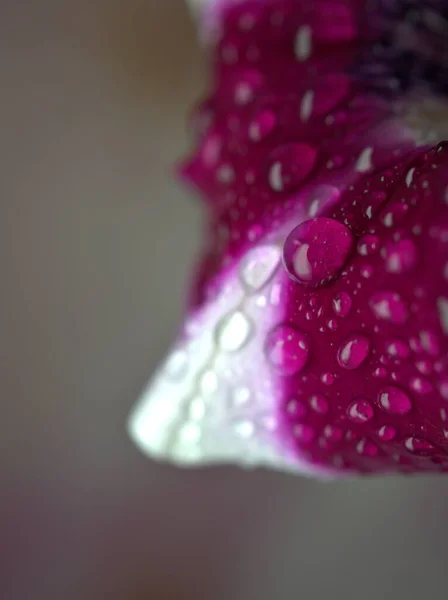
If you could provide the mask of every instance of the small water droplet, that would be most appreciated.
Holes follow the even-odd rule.
[[[307,444],[311,443],[315,437],[315,432],[311,425],[305,424],[299,424],[294,426],[293,433],[296,439],[302,443]]]
[[[242,420],[234,424],[234,431],[238,436],[246,439],[251,437],[254,433],[255,429],[254,425],[251,421],[247,420]]]
[[[280,262],[281,255],[279,250],[276,246],[258,246],[253,249],[243,258],[240,271],[242,281],[246,288],[251,292],[257,291],[263,288],[273,276]]]
[[[383,441],[389,441],[393,440],[396,436],[396,428],[391,425],[383,425],[378,431],[378,437]]]
[[[245,387],[240,387],[235,389],[233,393],[233,402],[235,406],[239,406],[247,405],[251,395],[249,388]]]
[[[432,384],[427,380],[421,377],[416,376],[411,378],[409,382],[410,389],[417,393],[424,395],[430,393],[433,389]]]
[[[181,441],[186,443],[193,444],[198,443],[201,437],[201,430],[199,425],[195,423],[187,423],[180,429],[180,437]]]
[[[343,436],[343,431],[339,428],[335,426],[331,425],[328,425],[324,427],[323,433],[326,439],[331,442],[337,442],[341,440]]]
[[[387,342],[386,346],[386,350],[389,356],[395,359],[403,359],[403,360],[408,358],[410,354],[410,348],[408,344],[401,340],[395,339],[396,340],[391,340]]]
[[[356,446],[356,450],[360,455],[368,457],[375,457],[378,453],[378,449],[376,445],[371,441],[365,438],[363,438],[358,442]]]
[[[374,411],[372,406],[368,400],[361,398],[359,398],[352,403],[348,408],[347,412],[349,417],[353,422],[360,423],[364,423],[370,421],[374,415]]]
[[[442,378],[439,384],[439,391],[441,396],[446,400],[448,400],[448,378]]]
[[[410,399],[405,392],[394,386],[388,386],[379,391],[378,401],[381,407],[387,412],[391,414],[402,415],[407,414],[412,408],[412,404]]]
[[[333,384],[335,380],[335,375],[329,372],[326,372],[321,376],[321,380],[323,384],[328,385],[328,386]]]
[[[263,140],[271,134],[275,129],[277,125],[277,115],[272,109],[261,109],[254,117],[249,126],[248,133],[250,139],[254,142],[258,142]]]
[[[387,370],[383,367],[377,367],[373,372],[373,376],[377,378],[385,378],[387,375]]]
[[[189,415],[192,421],[199,421],[203,419],[205,415],[205,404],[204,400],[200,397],[196,397],[191,401],[189,411]]]
[[[412,240],[403,239],[396,242],[390,242],[386,244],[382,252],[383,258],[384,256],[386,270],[390,273],[402,274],[412,271],[416,264],[417,260],[417,248]]]
[[[346,339],[339,349],[337,358],[340,365],[342,367],[350,370],[358,368],[365,360],[369,354],[370,350],[370,341],[366,336],[359,334],[353,334],[348,338]]]
[[[289,414],[297,418],[303,418],[306,414],[307,410],[303,402],[294,398],[287,402],[286,409]]]
[[[327,399],[323,395],[319,394],[315,394],[310,397],[310,405],[312,409],[316,412],[320,414],[326,414],[329,408]]]
[[[424,351],[430,355],[435,357],[440,354],[440,345],[439,340],[437,335],[430,331],[424,330],[420,332],[420,340],[421,346]]]
[[[272,189],[277,192],[290,191],[296,189],[311,172],[315,164],[317,157],[317,152],[315,148],[305,143],[290,143],[275,149],[271,156],[269,172],[269,183]]]
[[[313,109],[314,92],[311,90],[307,90],[304,94],[301,101],[300,108],[300,117],[303,122],[308,121],[312,113]]]
[[[363,256],[369,256],[375,253],[379,248],[380,243],[378,237],[370,234],[366,234],[359,240],[357,248],[359,254]]]
[[[444,333],[448,335],[448,299],[443,297],[438,297],[437,304],[439,312],[441,326]]]
[[[352,246],[353,238],[349,230],[341,223],[332,219],[318,217],[304,222],[293,229],[286,239],[283,250],[283,259],[285,267],[290,277],[297,282],[317,287],[330,281],[336,277],[344,265]]]
[[[423,438],[418,437],[414,436],[409,436],[405,441],[405,446],[408,451],[414,454],[422,456],[427,456],[433,453],[435,449],[433,445],[428,441]]]
[[[237,311],[225,316],[218,325],[216,331],[216,337],[218,345],[224,352],[234,352],[242,348],[247,342],[250,336],[252,329],[251,323],[245,315],[240,311]]]
[[[341,317],[344,317],[348,315],[351,309],[352,303],[351,297],[345,292],[340,292],[333,300],[333,309],[336,314]]]
[[[290,326],[286,325],[280,325],[271,331],[267,338],[266,349],[266,354],[269,361],[282,375],[293,375],[301,371],[307,362],[309,357],[309,350],[307,338],[304,334]]]
[[[389,291],[382,291],[374,294],[369,303],[372,310],[377,318],[395,324],[402,324],[407,321],[409,314],[406,306],[398,293]]]
[[[200,379],[200,386],[201,390],[204,395],[213,395],[218,389],[218,385],[219,385],[217,376],[215,372],[211,370],[206,370],[202,375]]]

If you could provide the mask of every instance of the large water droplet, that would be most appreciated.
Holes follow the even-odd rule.
[[[374,294],[369,303],[376,317],[382,320],[397,324],[402,324],[406,322],[409,314],[406,306],[398,293],[389,291],[382,291]]]
[[[318,217],[304,222],[293,229],[286,239],[283,250],[283,259],[285,267],[290,277],[297,282],[314,286],[324,285],[336,277],[344,265],[350,252],[353,242],[353,238],[349,230],[342,223],[328,218]]]
[[[385,265],[387,272],[400,274],[409,272],[415,267],[417,259],[417,250],[415,244],[412,240],[408,240],[404,239],[396,242],[391,242],[387,243],[382,252],[385,259]]]
[[[431,455],[435,449],[433,445],[428,441],[423,438],[418,437],[414,436],[409,436],[405,441],[405,446],[408,451],[412,453],[417,455],[424,456]]]
[[[218,325],[216,331],[216,337],[218,345],[224,352],[233,352],[242,348],[249,339],[252,328],[251,324],[247,317],[240,311],[236,311],[224,317]]]
[[[250,292],[254,292],[260,290],[272,277],[280,261],[281,254],[279,249],[274,246],[258,246],[252,250],[243,258],[240,272],[242,281],[245,286]]]
[[[372,406],[368,400],[361,398],[359,398],[352,403],[348,408],[347,412],[349,417],[353,422],[360,423],[364,423],[370,421],[374,415],[374,411]]]
[[[282,375],[292,375],[301,371],[308,360],[309,354],[309,348],[307,339],[304,334],[290,326],[286,325],[280,325],[271,331],[267,338],[266,347],[266,354],[269,361]]]
[[[295,190],[310,173],[315,164],[317,156],[317,152],[315,148],[305,143],[290,143],[276,149],[271,155],[269,173],[269,182],[272,189],[278,192]]]
[[[391,414],[402,415],[407,414],[412,408],[412,404],[410,399],[405,392],[394,386],[387,386],[379,392],[378,400],[381,407],[387,412]]]
[[[341,317],[344,317],[348,315],[351,309],[352,303],[351,297],[345,292],[340,292],[333,300],[333,309],[336,314]]]
[[[341,346],[338,353],[338,362],[342,367],[350,370],[358,368],[366,359],[370,351],[370,341],[367,337],[360,334],[352,334]]]

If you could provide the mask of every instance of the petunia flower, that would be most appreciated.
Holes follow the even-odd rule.
[[[395,472],[436,472],[448,470],[448,150],[443,141],[448,122],[446,49],[448,42],[448,12],[439,1],[287,0],[199,2],[200,29],[210,57],[211,92],[192,114],[195,148],[178,170],[184,182],[195,189],[203,202],[206,224],[203,251],[189,291],[186,317],[177,341],[132,414],[128,425],[133,439],[149,456],[192,465],[220,462],[267,466],[321,476]]]

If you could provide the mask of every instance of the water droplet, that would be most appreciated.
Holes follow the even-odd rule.
[[[180,431],[180,438],[184,443],[194,444],[198,443],[201,437],[201,430],[199,425],[195,423],[186,423]]]
[[[192,421],[199,421],[203,419],[205,415],[205,404],[203,399],[199,397],[196,397],[191,401],[189,411],[189,415]]]
[[[422,349],[429,354],[434,357],[440,355],[440,345],[438,337],[431,331],[424,330],[420,332],[420,341]]]
[[[340,292],[333,300],[333,309],[336,314],[341,317],[344,317],[348,315],[351,309],[352,303],[351,297],[345,292]]]
[[[418,437],[414,436],[409,436],[405,441],[405,446],[408,451],[414,454],[422,456],[426,456],[432,454],[435,449],[433,445],[428,441],[423,438]]]
[[[357,248],[359,254],[363,256],[368,256],[374,254],[379,248],[379,240],[377,236],[369,234],[365,235],[359,240]]]
[[[396,428],[391,425],[383,425],[378,431],[378,437],[383,441],[389,441],[393,440],[396,436]]]
[[[297,282],[315,286],[323,285],[336,277],[344,265],[352,246],[353,238],[349,230],[341,223],[332,219],[318,217],[304,222],[293,229],[286,239],[283,250],[283,258],[285,267],[290,277]]]
[[[266,349],[266,354],[269,361],[282,375],[293,375],[301,371],[307,362],[309,357],[309,351],[308,342],[306,336],[296,329],[287,325],[280,325],[271,331],[267,338]]]
[[[328,386],[333,384],[335,380],[335,375],[329,372],[326,372],[321,376],[321,380],[323,384],[328,385]]]
[[[398,293],[389,291],[382,291],[374,294],[369,302],[370,306],[377,318],[395,324],[401,324],[405,323],[409,315],[408,310],[406,306]]]
[[[404,239],[396,242],[390,242],[386,244],[382,253],[385,259],[385,264],[386,270],[390,273],[400,274],[410,272],[415,267],[417,260],[417,250],[413,241]]]
[[[238,422],[234,424],[234,430],[236,434],[240,437],[245,438],[250,438],[254,433],[255,429],[254,425],[251,421],[247,420],[243,420]]]
[[[407,359],[410,354],[410,349],[408,344],[401,340],[395,339],[396,340],[391,340],[387,342],[386,346],[386,350],[389,355],[390,356],[395,359]]]
[[[253,100],[264,84],[264,77],[259,71],[252,69],[248,69],[240,73],[234,89],[234,99],[236,104],[241,106],[249,104]]]
[[[320,414],[326,414],[329,408],[327,399],[322,395],[316,394],[310,397],[310,405],[312,409],[316,412]]]
[[[297,60],[301,62],[305,62],[311,56],[312,50],[312,31],[310,25],[304,25],[299,28],[296,36],[294,44],[294,52]]]
[[[368,457],[372,457],[378,455],[378,449],[376,445],[371,441],[365,438],[364,438],[358,442],[356,446],[356,450],[360,455]]]
[[[361,398],[359,398],[352,403],[348,408],[347,412],[350,419],[357,423],[363,423],[367,422],[372,419],[374,415],[374,411],[372,406],[368,400]]]
[[[439,384],[439,391],[441,396],[446,400],[448,400],[448,378],[442,378],[442,379]]]
[[[306,414],[307,411],[305,405],[300,401],[294,398],[287,402],[286,411],[291,415],[298,418],[303,418]]]
[[[366,279],[369,279],[373,274],[373,267],[370,265],[363,265],[360,270],[361,276]]]
[[[415,366],[418,371],[423,375],[427,375],[431,374],[432,370],[432,363],[428,360],[424,359],[422,360],[416,361]]]
[[[380,405],[383,409],[391,414],[402,415],[407,414],[412,408],[412,404],[410,398],[401,390],[393,386],[389,386],[382,389],[379,393],[378,400]]]
[[[277,192],[290,191],[296,189],[311,172],[315,164],[317,156],[317,152],[315,148],[305,143],[290,143],[276,149],[271,155],[269,173],[269,183],[272,189]]]
[[[341,440],[343,436],[343,431],[339,428],[335,426],[331,425],[328,425],[324,427],[323,433],[326,439],[331,442],[337,442]]]
[[[200,379],[200,386],[201,390],[204,395],[213,395],[218,389],[219,384],[217,376],[215,372],[211,370],[206,370],[202,375]]]
[[[253,249],[243,258],[241,268],[241,279],[246,288],[251,292],[257,291],[263,288],[272,277],[279,264],[281,255],[279,249],[274,246],[258,246]]]
[[[239,406],[239,407],[247,404],[250,398],[251,394],[249,388],[245,387],[239,387],[241,388],[236,388],[233,394],[233,402],[235,406]]]
[[[411,390],[422,395],[430,393],[433,389],[432,384],[427,380],[423,378],[417,376],[411,378],[409,383]]]
[[[309,196],[308,203],[308,217],[316,217],[318,213],[334,205],[340,196],[340,192],[339,189],[330,185],[322,184],[313,188]]]
[[[261,109],[254,117],[249,126],[248,133],[250,139],[255,142],[258,142],[263,140],[271,134],[275,129],[277,125],[277,115],[272,109]]]
[[[350,370],[358,368],[365,360],[369,354],[370,350],[370,341],[367,337],[360,334],[352,334],[340,347],[337,358],[340,365],[342,367]]]
[[[315,431],[310,425],[306,424],[299,424],[294,426],[293,433],[296,439],[305,444],[309,444],[314,440],[315,436]]]
[[[171,354],[168,359],[165,365],[164,369],[166,373],[170,378],[175,379],[180,378],[186,371],[188,364],[188,359],[187,354],[183,351],[178,350]]]
[[[247,317],[240,311],[237,311],[225,316],[218,325],[216,331],[216,337],[218,345],[224,352],[233,352],[242,348],[249,339],[252,328],[251,324]]]
[[[413,176],[415,169],[415,167],[409,170],[406,175],[406,179],[405,179],[407,187],[410,187],[411,183],[412,185]]]

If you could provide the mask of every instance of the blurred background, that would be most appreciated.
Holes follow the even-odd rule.
[[[125,434],[125,417],[172,339],[180,317],[184,283],[200,239],[200,206],[172,180],[170,165],[189,146],[184,123],[187,109],[204,87],[204,71],[191,20],[181,0],[2,0],[0,7],[0,258],[3,283],[0,298],[0,377],[2,412],[0,423],[0,599],[5,600],[164,600],[382,599],[407,600],[448,597],[448,478],[382,479],[325,484],[261,470],[247,473],[227,467],[185,471],[153,463],[141,456]]]

